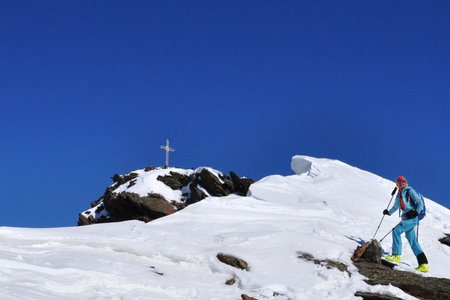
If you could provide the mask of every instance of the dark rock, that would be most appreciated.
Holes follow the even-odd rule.
[[[247,270],[248,272],[249,268],[248,263],[242,259],[235,257],[231,255],[227,255],[222,253],[218,253],[217,256],[218,260],[225,264],[229,265],[233,267],[245,270]]]
[[[351,274],[348,270],[348,266],[346,264],[332,260],[328,259],[326,259],[325,262],[325,267],[328,269],[334,268],[339,270],[342,272],[346,272],[351,278]]]
[[[443,278],[427,277],[411,272],[400,271],[392,269],[384,264],[384,260],[382,260],[382,264],[371,263],[363,261],[357,262],[354,263],[360,273],[368,278],[366,282],[371,285],[388,285],[390,284],[399,288],[408,294],[420,299],[435,299],[437,300],[450,299],[450,279]]]
[[[87,225],[93,224],[94,222],[94,218],[91,216],[87,217],[83,214],[79,214],[78,222],[78,226]]]
[[[314,264],[326,267],[327,269],[331,269],[334,268],[339,270],[342,272],[346,272],[351,278],[351,274],[348,270],[348,266],[346,264],[332,260],[328,259],[323,260],[315,259],[314,256],[309,253],[303,252],[297,252],[297,257],[301,259],[306,261],[313,262]]]
[[[365,300],[401,300],[403,299],[391,296],[379,294],[364,292],[357,292],[356,291],[355,296],[364,298],[362,299]]]
[[[111,178],[113,182],[114,183],[118,183],[122,180],[122,176],[116,173],[117,174],[114,174]]]
[[[381,262],[381,258],[383,253],[383,250],[380,243],[376,240],[372,240],[369,244],[364,252],[361,257],[364,260],[368,262],[379,263]]]
[[[383,253],[383,250],[380,244],[377,240],[373,240],[369,242],[366,242],[363,244],[357,247],[352,257],[352,261],[357,262],[363,260],[368,262],[379,263],[381,262],[381,258]]]
[[[222,185],[218,177],[217,177],[212,173],[206,169],[205,168],[201,170],[201,171],[198,178],[198,183],[205,188],[208,193],[212,196],[228,196],[230,193],[230,191],[226,190]]]
[[[322,261],[318,259],[315,259],[313,255],[309,253],[303,252],[297,252],[297,257],[301,259],[306,261],[313,262],[313,263],[318,265],[321,264]]]
[[[175,178],[171,176],[158,176],[157,179],[158,180],[162,182],[169,187],[174,190],[180,189],[183,185]]]
[[[123,184],[128,182],[138,177],[138,174],[136,173],[130,173],[123,176],[118,174],[114,174],[111,178],[113,181],[114,184],[115,182],[114,188],[116,188]]]
[[[223,181],[224,182],[223,187],[225,189],[229,191],[231,192],[229,193],[236,193],[234,192],[235,188],[234,185],[230,177],[229,176],[223,177],[225,176],[220,176],[220,177]]]
[[[190,188],[190,193],[191,191],[190,197],[187,201],[188,206],[189,205],[195,203],[204,199],[208,196],[196,186],[198,185],[192,184],[191,184],[189,188]]]
[[[103,196],[98,199],[90,203],[91,208],[93,208],[100,204],[103,199]]]
[[[155,168],[157,167],[150,166],[147,167],[143,170],[146,172],[152,171],[157,169]]]
[[[182,203],[174,201],[171,201],[172,206],[176,208],[176,212],[177,211],[184,209],[187,205],[187,203]]]
[[[224,283],[227,285],[231,285],[235,284],[236,280],[235,278],[231,278],[229,279]]]
[[[103,203],[99,205],[98,206],[95,211],[97,213],[99,213],[103,211],[104,210],[105,210],[104,204]]]
[[[284,294],[277,292],[273,292],[273,296],[275,297],[279,296],[283,296]]]
[[[357,247],[354,252],[352,257],[351,258],[352,261],[356,262],[361,261],[361,258],[368,246],[369,246],[370,242],[366,242],[361,245],[357,246]]]
[[[153,270],[152,271],[152,272],[158,275],[162,276],[165,275],[161,272],[157,271],[156,267],[152,266],[148,267]]]
[[[154,221],[154,219],[148,216],[140,216],[136,217],[136,220],[141,221],[145,223],[151,222],[153,219]]]
[[[258,300],[257,298],[251,297],[245,294],[242,294],[241,297],[242,300]]]
[[[446,234],[446,237],[441,238],[439,241],[443,244],[448,245],[446,246],[450,246],[450,234]]]
[[[256,182],[252,179],[239,177],[235,172],[230,171],[230,175],[233,185],[234,188],[233,193],[235,193],[242,196],[246,196],[248,192],[250,185]]]
[[[77,224],[79,226],[94,224],[99,223],[105,223],[110,222],[109,218],[107,216],[103,216],[96,218],[89,212],[91,211],[87,211],[85,212],[79,215],[79,216]]]
[[[174,172],[170,171],[170,175],[162,176],[158,176],[157,179],[158,180],[162,182],[174,190],[178,190],[185,186],[189,183],[190,177],[186,175],[184,175]]]
[[[138,177],[140,175],[136,173],[131,172],[133,173],[126,174],[128,175],[123,176],[124,183],[125,183],[134,179]]]
[[[135,219],[149,221],[171,214],[175,211],[174,207],[160,195],[156,194],[152,194],[145,197],[141,197],[137,194],[124,192],[118,194],[112,193],[105,197],[104,204],[110,215],[110,221],[114,222]]]

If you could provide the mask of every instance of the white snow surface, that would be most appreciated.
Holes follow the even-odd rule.
[[[356,299],[355,291],[367,291],[396,296],[403,299],[416,299],[391,286],[368,286],[349,260],[359,242],[370,240],[373,236],[395,186],[393,182],[338,161],[304,156],[294,156],[291,165],[296,175],[286,176],[275,175],[266,177],[252,185],[248,196],[209,197],[174,214],[146,224],[136,221],[102,224],[78,227],[39,229],[0,227],[0,299],[214,299],[239,299],[243,293],[259,299]],[[420,242],[429,260],[430,272],[423,275],[450,278],[450,248],[437,240],[450,232],[450,210],[426,198],[427,216],[420,224]],[[331,259],[347,264],[352,275],[299,259],[297,252],[306,252],[318,259]],[[219,262],[215,255],[219,253],[231,254],[246,260],[250,267],[249,271],[237,269]],[[385,217],[377,236],[378,240],[399,221],[397,216]],[[414,256],[403,236],[403,260],[413,267],[418,265]],[[382,243],[383,249],[389,253],[392,240],[390,234]],[[234,285],[225,285],[225,281],[233,277],[237,279]]]

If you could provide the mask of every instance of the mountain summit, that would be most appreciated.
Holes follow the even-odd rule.
[[[450,231],[450,211],[427,198],[427,217],[420,222],[420,242],[429,260],[430,271],[425,274],[415,274],[416,258],[403,238],[403,263],[391,269],[382,265],[353,263],[351,259],[356,247],[371,239],[386,207],[396,183],[339,161],[295,155],[292,159],[293,176],[274,175],[266,177],[250,185],[247,194],[211,195],[174,213],[147,223],[134,220],[129,221],[67,228],[33,229],[0,227],[0,258],[2,265],[0,272],[0,299],[199,299],[203,300],[270,299],[278,300],[301,299],[450,299],[450,248],[441,242]],[[177,204],[187,200],[188,188],[175,176],[202,177],[203,170],[156,169],[147,171],[142,170],[133,175],[115,176],[112,193],[128,192],[144,198],[155,192]],[[386,217],[379,231],[381,237],[400,221],[397,216]],[[385,252],[389,252],[392,241],[389,235],[381,244]],[[144,190],[140,183],[156,182],[158,189]],[[229,180],[209,170],[222,185]],[[159,180],[159,176],[165,180],[181,187],[173,189]]]
[[[113,183],[100,198],[91,203],[91,208],[83,212],[79,215],[78,225],[83,225],[130,220],[136,219],[147,222],[173,213],[210,196],[226,196],[233,194],[245,196],[254,180],[247,178],[242,178],[232,171],[228,176],[217,170],[207,167],[201,167],[196,169],[164,168],[148,167],[144,169],[134,171],[124,175],[116,174],[112,176]]]

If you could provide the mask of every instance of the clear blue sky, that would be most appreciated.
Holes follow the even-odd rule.
[[[450,32],[450,1],[77,1],[11,1],[0,1],[0,93],[1,107],[0,130],[0,226],[47,227],[75,225],[80,212],[101,195],[111,182],[110,176],[164,163],[164,152],[158,148],[169,138],[176,150],[172,158],[172,165],[188,168],[207,165],[226,172],[233,170],[239,174],[257,179],[273,174],[291,175],[290,158],[296,154],[335,158],[390,179],[403,174],[417,190],[446,207],[450,207]]]

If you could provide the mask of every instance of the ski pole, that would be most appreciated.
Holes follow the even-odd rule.
[[[419,226],[420,222],[418,222],[417,225],[417,231],[416,240],[418,243],[419,233]]]
[[[391,197],[392,196],[390,200],[386,209],[388,209],[390,205],[397,190],[397,187],[395,187],[391,193]],[[383,216],[381,220],[373,237],[372,239],[373,241],[380,227],[385,216],[383,213]]]
[[[396,227],[402,223],[402,221],[400,221],[397,225],[390,230],[379,242],[381,243]]]

